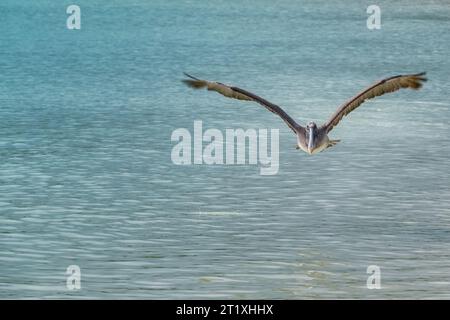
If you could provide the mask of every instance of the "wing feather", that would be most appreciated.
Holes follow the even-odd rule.
[[[226,85],[222,83],[209,81],[196,78],[186,73],[185,74],[189,79],[182,80],[185,84],[194,89],[198,89],[207,88],[207,90],[215,91],[227,97],[240,100],[254,101],[265,107],[268,110],[276,114],[281,117],[286,124],[296,133],[300,131],[306,130],[293,119],[280,107],[252,93],[245,90],[239,88]]]
[[[406,75],[400,75],[387,78],[382,80],[367,88],[343,104],[322,127],[326,130],[327,133],[333,129],[341,120],[345,116],[358,107],[365,101],[384,94],[396,91],[403,88],[410,88],[416,90],[421,89],[423,81],[424,82],[428,80],[424,77],[426,72],[422,72],[422,73]]]

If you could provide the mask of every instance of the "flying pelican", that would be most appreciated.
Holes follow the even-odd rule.
[[[183,82],[192,88],[197,89],[206,88],[209,90],[215,91],[227,97],[241,100],[254,101],[260,104],[270,111],[280,116],[283,120],[293,131],[297,137],[297,144],[296,148],[300,149],[309,154],[315,154],[335,145],[339,140],[333,140],[329,139],[328,134],[341,120],[345,116],[362,104],[365,101],[384,94],[396,91],[402,88],[409,88],[417,90],[422,87],[422,82],[428,80],[424,77],[425,72],[414,74],[393,76],[379,81],[365,89],[339,107],[337,110],[326,123],[319,127],[313,121],[309,122],[306,128],[300,125],[285,112],[282,108],[252,93],[234,86],[229,86],[222,83],[199,79],[188,74],[184,73],[189,79],[184,79]]]

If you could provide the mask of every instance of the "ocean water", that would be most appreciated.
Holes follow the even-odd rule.
[[[160,0],[66,1],[1,0],[0,5],[0,235],[0,298],[95,299],[247,299],[450,298],[450,85],[450,3],[446,1],[376,1],[381,9],[381,30],[369,30],[366,25],[368,1],[164,1]],[[429,80],[421,91],[405,90],[364,103],[329,134],[341,143],[313,157],[295,149],[295,137],[279,118],[255,104],[227,99],[214,93],[192,91],[181,84],[183,70],[207,79],[235,84],[280,105],[300,123],[326,121],[341,103],[377,79],[397,74],[427,71]],[[172,132],[179,127],[192,131],[194,120],[202,120],[204,128],[280,129],[280,165],[278,175],[261,176],[256,165],[204,165],[178,166],[171,162]],[[66,29],[66,6],[75,3],[81,7],[81,30]],[[81,270],[81,290],[68,290],[66,268],[76,264]],[[366,285],[368,265],[380,267],[381,289],[369,290]]]

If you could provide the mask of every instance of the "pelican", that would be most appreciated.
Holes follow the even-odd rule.
[[[339,107],[327,122],[318,128],[315,122],[309,122],[306,127],[301,126],[280,107],[248,91],[233,86],[229,86],[222,83],[199,79],[186,73],[183,73],[190,79],[184,79],[183,82],[190,87],[196,89],[206,88],[211,91],[215,91],[226,97],[240,100],[253,101],[258,103],[270,111],[281,117],[282,119],[297,136],[297,148],[311,155],[318,153],[338,143],[341,140],[332,140],[328,137],[328,133],[341,121],[341,119],[359,106],[365,101],[384,94],[396,91],[403,88],[408,88],[416,90],[422,88],[422,82],[426,81],[425,72],[414,74],[393,76],[377,82],[362,91]]]

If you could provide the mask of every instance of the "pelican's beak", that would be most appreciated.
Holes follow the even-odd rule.
[[[315,146],[314,135],[314,128],[311,127],[309,130],[309,134],[308,149],[309,153],[312,154],[312,152]]]

